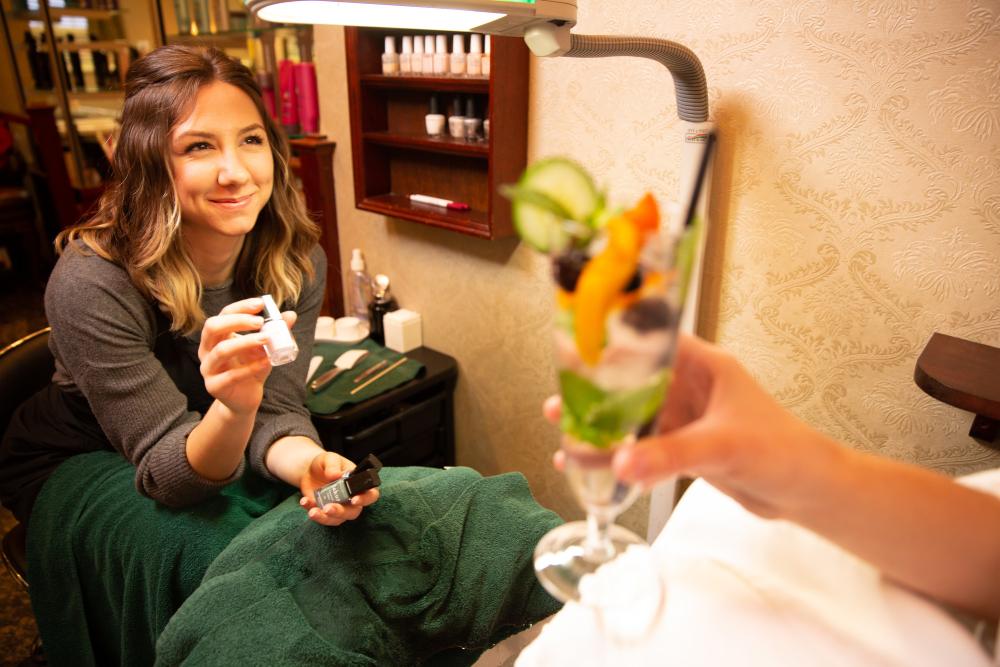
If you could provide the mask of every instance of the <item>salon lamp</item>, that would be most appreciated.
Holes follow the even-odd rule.
[[[622,56],[642,57],[654,60],[666,67],[673,77],[678,117],[682,120],[683,142],[679,167],[680,183],[677,201],[687,201],[693,189],[698,163],[702,156],[707,136],[714,126],[708,119],[708,100],[706,78],[698,57],[687,47],[669,40],[652,37],[584,35],[570,32],[576,21],[576,0],[245,0],[248,11],[263,20],[273,22],[472,32],[502,36],[522,36],[531,52],[538,57],[557,57],[596,58]],[[672,506],[672,489],[654,490],[650,511],[649,540],[659,532]],[[693,271],[681,324],[682,329],[693,330],[699,300],[700,266]],[[697,206],[706,229],[705,205],[711,180],[708,170]]]

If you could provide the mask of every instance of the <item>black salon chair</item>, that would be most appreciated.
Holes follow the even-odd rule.
[[[50,382],[54,371],[54,361],[48,346],[49,328],[44,328],[20,339],[0,350],[0,435],[5,431],[13,413],[19,405]],[[27,591],[28,585],[27,578],[26,531],[23,525],[18,523],[2,537],[2,561],[17,582]],[[37,662],[41,655],[40,645],[36,639],[33,656]]]

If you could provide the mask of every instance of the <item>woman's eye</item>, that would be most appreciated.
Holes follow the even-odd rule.
[[[185,148],[185,153],[190,153],[208,149],[211,146],[206,142],[197,142],[189,145]]]
[[[250,135],[244,140],[248,143],[256,145],[264,145],[264,138],[259,135]]]

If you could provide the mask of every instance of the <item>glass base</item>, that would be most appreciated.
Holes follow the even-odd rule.
[[[645,541],[630,531],[616,524],[609,525],[610,544],[596,552],[587,546],[588,526],[583,520],[564,524],[548,532],[537,545],[534,554],[534,564],[537,577],[548,592],[562,602],[580,599],[579,584],[584,576],[593,572],[622,553],[631,545],[646,545]]]

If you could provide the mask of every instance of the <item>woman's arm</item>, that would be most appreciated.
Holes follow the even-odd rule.
[[[660,419],[663,433],[620,452],[615,460],[617,474],[625,480],[650,485],[677,474],[699,475],[758,515],[791,520],[833,541],[872,563],[896,582],[954,605],[992,617],[1000,617],[1000,502],[998,498],[967,488],[938,473],[853,450],[810,428],[773,400],[732,356],[696,338],[682,338],[675,364],[675,379]]]

